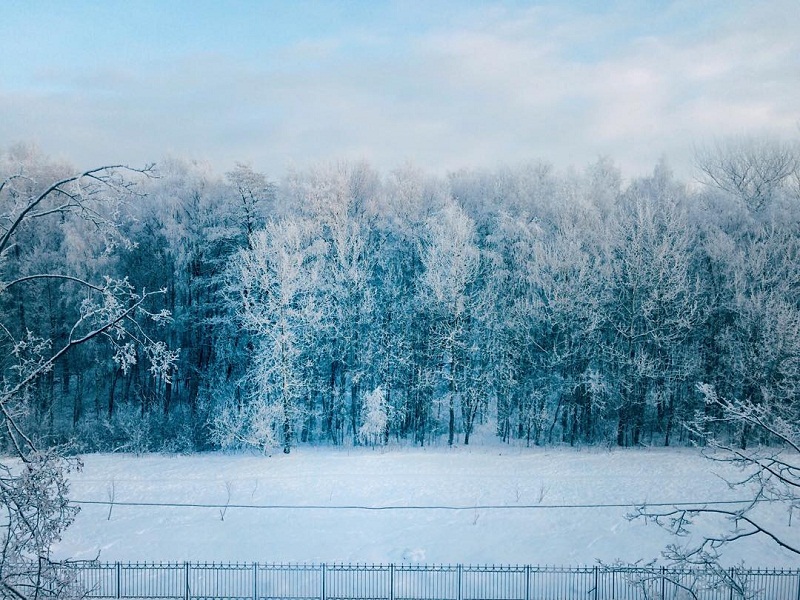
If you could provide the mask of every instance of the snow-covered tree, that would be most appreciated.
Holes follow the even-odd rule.
[[[438,358],[447,387],[448,429],[448,444],[453,445],[455,434],[456,401],[468,402],[467,387],[472,384],[466,376],[470,373],[468,366],[473,350],[469,344],[469,329],[475,316],[480,255],[475,238],[474,223],[454,201],[443,207],[441,211],[428,220],[421,258],[424,270],[420,276],[419,289],[422,295],[421,303],[429,318],[431,342]]]
[[[251,236],[250,248],[243,250],[235,257],[230,270],[229,292],[238,306],[238,317],[244,329],[251,333],[254,346],[248,376],[252,381],[247,401],[256,406],[247,408],[237,407],[248,433],[239,437],[251,445],[268,446],[273,438],[279,441],[287,454],[294,444],[296,422],[301,415],[301,400],[308,391],[308,381],[304,378],[305,367],[318,325],[324,317],[324,307],[317,302],[316,293],[322,279],[321,258],[326,251],[326,244],[320,240],[318,227],[312,221],[296,219],[271,222],[266,229]],[[217,421],[216,428],[225,427],[225,421]],[[229,406],[223,410],[223,414],[233,409]]]
[[[359,428],[358,435],[361,442],[367,444],[374,446],[381,443],[386,433],[389,421],[388,408],[385,391],[379,386],[365,396],[362,406],[361,424]]]
[[[270,212],[274,205],[276,192],[275,186],[268,181],[265,175],[255,172],[249,165],[238,163],[233,170],[226,173],[226,180],[235,192],[235,199],[231,201],[231,220],[245,244],[249,243],[250,236],[256,231],[262,229]]]
[[[611,271],[602,308],[605,330],[604,359],[619,393],[617,439],[618,445],[639,445],[642,440],[648,403],[661,404],[667,420],[667,444],[679,385],[690,381],[697,368],[697,352],[689,347],[704,316],[699,285],[692,275],[693,232],[688,223],[681,190],[664,170],[657,170],[653,177],[633,185],[621,199],[613,232],[611,255]]]
[[[424,237],[427,221],[447,203],[447,187],[443,181],[429,176],[411,164],[405,166],[391,173],[378,200],[378,232],[381,242],[375,269],[375,279],[380,282],[376,289],[375,305],[379,311],[376,322],[379,332],[379,340],[375,350],[376,363],[380,370],[376,380],[385,390],[391,411],[393,433],[402,438],[411,435],[416,443],[424,444],[433,427],[433,382],[436,369],[432,364],[425,317],[417,287],[418,278],[423,269],[420,240]]]

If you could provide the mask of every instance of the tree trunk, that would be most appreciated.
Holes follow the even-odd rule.
[[[674,414],[674,393],[671,393],[666,407],[665,424],[665,435],[664,446],[669,448],[670,444],[673,424]]]
[[[452,447],[454,440],[454,428],[455,420],[454,399],[454,395],[451,389],[449,396],[449,422],[448,445]]]
[[[76,379],[75,394],[73,398],[73,417],[72,422],[74,428],[78,425],[83,411],[82,401],[83,393],[83,374],[80,370],[77,374]]]
[[[107,415],[109,420],[113,417],[115,406],[115,390],[121,371],[119,368],[115,368],[112,379],[109,391],[108,406],[108,411]]]
[[[358,390],[358,384],[353,383],[351,386],[351,422],[353,441],[354,446],[358,446],[358,425],[359,415]]]
[[[623,406],[620,407],[618,413],[617,440],[617,445],[621,447],[626,445],[627,414],[627,409],[625,404],[623,402]]]
[[[448,386],[449,390],[449,422],[448,445],[452,447],[454,440],[455,414],[454,404],[455,388],[455,359],[453,354],[453,350],[451,347],[450,352],[451,360]]]

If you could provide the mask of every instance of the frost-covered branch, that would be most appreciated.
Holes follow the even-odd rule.
[[[697,435],[701,435],[707,444],[706,455],[712,461],[733,466],[742,472],[743,476],[737,479],[725,479],[730,488],[743,491],[749,495],[749,500],[739,510],[728,510],[707,506],[654,510],[646,505],[640,506],[630,516],[631,520],[641,518],[654,522],[676,536],[686,538],[692,531],[697,519],[705,517],[722,517],[729,527],[722,533],[704,536],[701,541],[684,547],[676,544],[669,545],[664,555],[676,563],[716,564],[723,549],[728,545],[749,537],[764,536],[781,548],[793,554],[800,555],[800,543],[792,530],[778,531],[764,524],[757,510],[765,503],[779,503],[790,512],[800,507],[800,456],[797,449],[800,442],[796,420],[786,414],[787,408],[768,403],[756,404],[749,400],[732,401],[720,397],[711,385],[701,384],[697,387],[705,398],[707,410],[697,416],[691,426]],[[722,440],[714,433],[714,426],[720,423],[754,427],[770,437],[774,446],[766,449],[742,449]]]
[[[70,597],[71,578],[59,564],[50,561],[50,547],[72,521],[78,510],[68,503],[68,472],[81,466],[78,460],[65,458],[60,449],[42,444],[26,428],[27,413],[40,382],[76,348],[103,337],[111,341],[117,362],[122,362],[118,348],[131,342],[140,344],[151,359],[151,370],[160,374],[171,370],[176,355],[137,329],[139,318],[162,320],[170,315],[147,308],[150,301],[165,290],[136,292],[126,277],[78,276],[79,272],[60,272],[47,261],[43,269],[36,261],[36,250],[27,235],[39,236],[38,224],[55,216],[73,214],[107,236],[119,236],[119,205],[126,197],[139,195],[135,182],[126,178],[132,174],[153,177],[152,165],[139,170],[121,165],[109,165],[61,178],[41,189],[33,177],[20,173],[7,177],[0,185],[0,200],[6,212],[0,218],[0,303],[19,307],[19,311],[4,311],[0,320],[3,354],[0,375],[0,412],[5,430],[4,441],[16,456],[0,465],[0,506],[4,512],[0,528],[0,595],[19,598]],[[51,284],[61,285],[64,303],[75,312],[71,318],[68,310],[59,310],[60,328],[40,326],[33,315],[25,319],[26,308],[34,307],[42,290],[52,290]]]
[[[4,253],[16,231],[26,218],[32,218],[37,215],[36,211],[46,200],[55,195],[64,195],[70,200],[65,204],[42,212],[37,216],[44,216],[57,212],[61,213],[76,209],[85,209],[88,214],[97,215],[86,206],[86,201],[103,189],[118,193],[131,193],[134,189],[134,184],[128,181],[122,176],[122,172],[136,173],[150,177],[154,176],[154,165],[149,165],[143,168],[134,168],[120,164],[103,166],[61,179],[50,185],[43,191],[31,198],[21,207],[13,218],[9,226],[0,238],[0,256]],[[85,187],[80,184],[85,178],[98,185]],[[74,190],[66,190],[65,186],[74,184]],[[4,186],[13,178],[8,178],[4,182]]]
[[[14,286],[24,283],[34,281],[51,279],[53,280],[68,281],[76,283],[84,287],[95,291],[102,292],[102,288],[82,279],[69,275],[48,273],[46,274],[37,274],[24,276],[5,283],[0,282],[0,294]]]
[[[632,519],[644,518],[657,524],[674,535],[680,537],[688,537],[698,516],[722,516],[731,524],[731,530],[726,533],[706,537],[699,543],[688,547],[683,547],[673,544],[668,547],[665,556],[677,564],[690,563],[705,564],[718,561],[721,551],[726,545],[748,537],[763,535],[782,548],[794,554],[800,555],[800,545],[788,542],[779,535],[760,524],[748,514],[757,502],[747,504],[745,508],[736,511],[700,506],[691,509],[677,508],[665,510],[654,510],[646,505],[640,506],[628,517]]]

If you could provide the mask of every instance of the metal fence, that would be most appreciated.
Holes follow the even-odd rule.
[[[580,567],[469,565],[370,564],[148,563],[108,563],[87,562],[68,564],[74,578],[76,596],[95,599],[256,600],[665,600],[800,600],[800,570],[734,569],[724,571],[611,566]]]

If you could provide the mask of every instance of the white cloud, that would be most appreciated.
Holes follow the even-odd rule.
[[[560,167],[587,163],[602,153],[610,155],[629,173],[648,171],[664,152],[680,170],[689,164],[692,145],[712,137],[751,131],[796,134],[800,116],[800,12],[789,2],[716,4],[713,13],[701,15],[695,2],[674,2],[657,12],[624,5],[591,13],[560,5],[515,8],[492,3],[461,15],[454,25],[443,21],[422,31],[393,30],[388,24],[379,32],[334,32],[289,44],[274,54],[245,58],[216,50],[143,63],[109,64],[91,71],[77,67],[62,74],[40,72],[37,86],[26,91],[0,87],[0,140],[36,138],[44,149],[89,164],[121,159],[136,162],[155,159],[167,152],[211,160],[222,171],[243,158],[274,174],[290,163],[300,165],[337,157],[364,158],[385,169],[410,159],[434,171],[545,157]]]
[[[530,147],[560,160],[609,152],[631,170],[647,169],[664,151],[686,162],[686,152],[697,139],[750,129],[780,131],[798,120],[798,81],[797,58],[800,54],[795,31],[786,27],[772,28],[773,20],[761,20],[762,29],[753,26],[747,10],[717,21],[718,32],[699,30],[693,34],[649,31],[620,43],[613,51],[601,48],[575,59],[571,55],[576,42],[574,32],[593,32],[601,38],[619,34],[618,15],[576,17],[572,30],[560,25],[552,32],[533,23],[528,31],[516,27],[516,37],[509,37],[512,26],[450,35],[437,40],[443,66],[456,72],[448,80],[481,98],[481,90],[492,90],[493,99],[501,99],[495,107],[475,105],[474,112],[488,116],[493,112],[508,111],[531,124],[526,128],[497,130],[510,140],[533,131]],[[554,121],[562,126],[556,136],[551,135]],[[790,21],[795,13],[785,12]]]

